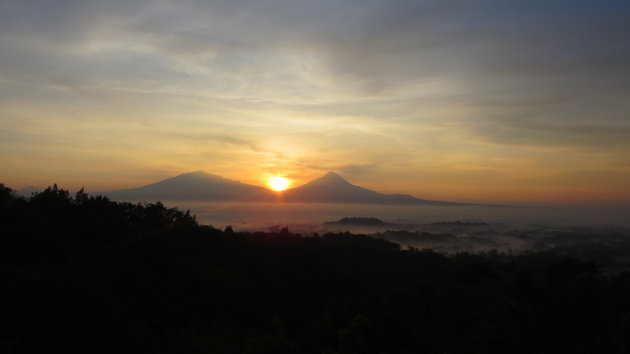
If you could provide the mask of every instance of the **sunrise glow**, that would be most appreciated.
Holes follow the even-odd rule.
[[[268,184],[273,190],[278,191],[282,191],[287,189],[289,185],[289,181],[285,178],[276,176],[274,177],[273,177],[269,180]]]
[[[580,5],[529,1],[376,1],[354,0],[302,2],[268,1],[121,1],[93,2],[4,0],[0,18],[0,182],[17,190],[35,187],[42,189],[55,183],[68,189],[101,192],[138,187],[197,170],[271,190],[270,177],[290,175],[289,188],[296,188],[332,170],[360,186],[384,193],[406,194],[425,199],[497,204],[630,204],[630,129],[629,70],[627,32],[630,1],[579,1]]]

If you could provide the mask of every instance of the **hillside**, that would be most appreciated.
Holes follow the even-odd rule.
[[[406,194],[384,194],[351,184],[335,172],[330,172],[301,186],[281,192],[275,192],[263,187],[243,183],[201,171],[186,173],[151,184],[136,188],[106,192],[102,193],[115,200],[128,201],[155,201],[159,200],[180,201],[218,201],[241,202],[274,202],[278,201],[302,203],[340,203],[363,204],[418,205],[433,205],[454,206],[470,204],[436,201],[419,199]]]
[[[273,196],[272,192],[262,187],[247,184],[201,171],[190,173],[186,173],[151,184],[136,188],[102,193],[115,200],[124,200],[137,201],[141,200],[154,201],[160,200],[229,201],[266,201],[273,200]]]
[[[398,245],[379,239],[345,233],[305,237],[284,230],[278,233],[221,231],[209,226],[199,225],[189,213],[159,204],[118,203],[79,192],[74,197],[54,186],[25,200],[0,184],[0,314],[0,341],[3,353],[42,353],[49,352],[80,353],[441,353],[622,353],[629,347],[630,273],[602,277],[596,264],[554,252],[501,255],[496,253],[478,255],[464,254],[448,257],[433,252],[414,249],[401,250]]]
[[[416,205],[467,205],[462,203],[458,203],[435,201],[419,199],[406,194],[383,194],[358,186],[352,184],[334,172],[328,172],[327,174],[303,185],[284,192],[284,199],[291,202],[308,202],[331,203],[379,204]]]

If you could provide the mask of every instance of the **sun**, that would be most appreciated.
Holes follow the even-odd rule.
[[[268,180],[268,184],[273,190],[278,191],[282,191],[286,189],[289,185],[289,180],[285,178],[276,176],[273,177]]]

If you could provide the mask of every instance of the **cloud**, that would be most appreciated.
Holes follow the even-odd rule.
[[[619,154],[625,154],[630,148],[630,142],[627,137],[630,136],[630,126],[609,126],[593,124],[568,124],[562,125],[547,123],[521,121],[517,124],[488,126],[484,129],[479,128],[478,134],[490,141],[505,145],[512,145],[531,146],[537,148],[560,148],[594,152],[619,151]]]
[[[112,1],[105,4],[63,0],[54,3],[21,1],[6,2],[3,20],[3,43],[9,43],[3,62],[6,71],[26,75],[31,72],[75,73],[75,82],[85,79],[94,82],[151,80],[156,85],[170,81],[204,82],[215,92],[229,90],[236,95],[253,96],[247,89],[259,77],[265,81],[254,86],[262,99],[287,85],[304,93],[307,89],[299,81],[306,82],[315,74],[328,76],[326,80],[311,79],[320,90],[342,85],[344,91],[355,90],[357,96],[387,93],[393,96],[407,88],[434,82],[452,84],[471,81],[475,89],[467,88],[463,93],[473,99],[480,93],[516,85],[559,90],[596,85],[600,88],[612,87],[620,74],[627,75],[630,70],[628,49],[623,34],[630,30],[626,5],[610,1],[601,6],[580,0],[570,8],[541,2],[491,1],[361,1],[353,0],[299,4],[288,1],[190,1],[153,3],[148,1]],[[316,68],[314,73],[299,65],[310,61]],[[570,79],[550,82],[550,76]],[[284,73],[279,65],[294,66]]]
[[[630,76],[630,3],[610,0],[562,2],[501,0],[326,0],[305,2],[285,0],[78,1],[6,0],[0,3],[0,113],[4,117],[2,134],[15,136],[0,142],[1,148],[20,150],[24,160],[45,154],[21,146],[17,140],[75,141],[78,150],[91,151],[90,140],[102,145],[103,136],[125,137],[123,146],[137,146],[160,140],[161,155],[144,146],[127,158],[158,164],[157,170],[169,169],[162,156],[173,156],[193,164],[214,153],[213,161],[221,160],[222,168],[233,168],[216,154],[229,154],[235,164],[281,167],[283,163],[295,173],[332,169],[351,174],[414,173],[461,164],[482,166],[489,156],[510,155],[518,166],[526,163],[535,149],[586,152],[618,157],[628,152]],[[68,135],[75,130],[84,134],[80,140]],[[584,163],[579,157],[566,168]]]
[[[262,152],[266,151],[266,150],[258,146],[253,140],[249,140],[229,135],[223,134],[201,133],[185,133],[166,133],[171,136],[180,137],[186,140],[190,140],[204,143],[211,142],[225,144],[231,146],[240,147],[244,147],[251,150],[255,152]]]

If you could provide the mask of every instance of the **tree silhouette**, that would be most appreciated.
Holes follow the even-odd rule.
[[[303,237],[279,226],[267,232],[238,232],[228,227],[223,231],[208,225],[199,225],[190,213],[158,203],[121,203],[80,191],[73,195],[55,185],[26,199],[13,194],[11,189],[0,184],[0,349],[6,353],[76,352],[109,353],[423,353],[624,353],[630,346],[630,273],[602,275],[596,263],[573,258],[565,252],[553,251],[507,255],[499,253],[444,255],[435,252],[406,249],[385,240],[343,232]],[[420,234],[408,237],[434,237]]]

